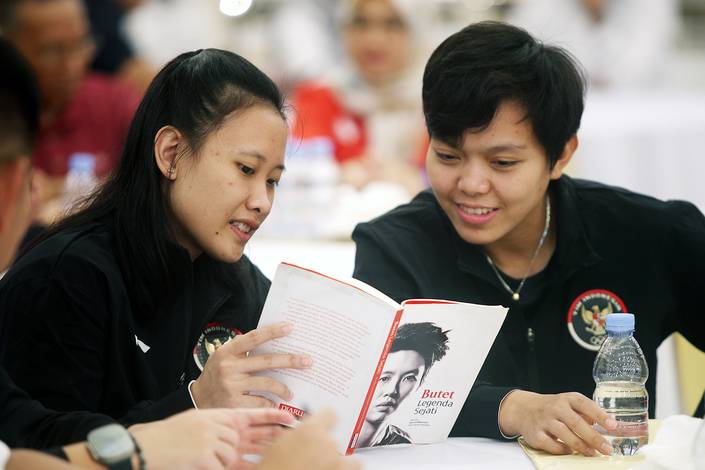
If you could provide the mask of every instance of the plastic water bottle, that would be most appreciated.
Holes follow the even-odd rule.
[[[648,394],[645,387],[645,383],[648,377],[648,368],[643,352],[633,336],[635,322],[633,313],[607,314],[606,321],[607,338],[603,343],[597,355],[593,369],[593,376],[597,386],[593,396],[594,401],[617,421],[617,427],[609,432],[597,424],[596,428],[613,446],[613,455],[634,455],[641,446],[648,442]]]
[[[69,163],[69,169],[65,181],[63,202],[65,210],[71,212],[74,205],[90,194],[95,188],[97,184],[97,180],[95,173],[96,160],[94,155],[89,153],[75,153],[70,156]]]

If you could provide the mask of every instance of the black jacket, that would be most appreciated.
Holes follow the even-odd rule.
[[[358,225],[353,235],[357,248],[354,277],[372,285],[398,301],[414,297],[447,299],[485,304],[500,304],[510,307],[507,317],[451,434],[457,436],[473,435],[501,438],[496,418],[500,401],[510,390],[518,388],[543,393],[578,391],[591,398],[595,385],[592,375],[592,368],[597,349],[605,337],[604,314],[628,310],[636,315],[636,337],[644,352],[650,368],[648,384],[650,416],[654,414],[655,405],[656,349],[667,336],[677,330],[701,350],[705,350],[705,308],[702,301],[705,290],[705,218],[692,204],[678,201],[664,202],[625,190],[565,176],[549,185],[557,222],[557,247],[545,271],[528,279],[517,302],[503,289],[480,248],[465,242],[459,237],[431,192],[422,192],[410,202],[368,223]]]
[[[9,447],[19,447],[43,449],[52,446],[85,440],[87,433],[100,426],[114,422],[110,417],[94,413],[84,412],[61,413],[48,410],[38,402],[33,400],[23,391],[16,387],[4,370],[0,369],[0,440],[5,442]]]
[[[256,327],[270,282],[244,256],[235,266],[219,262],[202,255],[192,263],[186,251],[174,245],[172,255],[183,270],[183,282],[170,293],[164,293],[163,301],[157,312],[135,312],[131,303],[130,294],[115,256],[114,229],[108,224],[97,224],[80,230],[59,233],[40,244],[20,259],[0,282],[0,344],[8,347],[2,364],[18,385],[47,407],[63,411],[84,410],[108,415],[127,425],[164,418],[192,406],[186,385],[200,373],[194,358],[194,349],[204,330],[216,328],[246,332]],[[235,268],[239,270],[240,285],[234,286],[224,281]]]

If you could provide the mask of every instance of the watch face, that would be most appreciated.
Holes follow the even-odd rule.
[[[87,437],[88,444],[93,454],[100,462],[109,464],[122,461],[132,456],[135,450],[133,442],[128,432],[122,426],[115,424],[110,424],[96,429],[90,432]]]

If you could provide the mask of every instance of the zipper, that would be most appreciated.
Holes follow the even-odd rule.
[[[529,385],[531,390],[536,392],[540,391],[538,370],[538,366],[536,357],[535,346],[536,334],[532,327],[528,327],[527,332],[528,356]]]

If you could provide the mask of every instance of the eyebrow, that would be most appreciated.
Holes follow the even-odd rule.
[[[267,158],[262,154],[256,151],[244,149],[239,149],[237,153],[243,155],[249,156],[255,158],[260,161],[265,162],[267,161]],[[278,165],[274,168],[284,171],[286,170],[285,166],[282,164]]]
[[[492,155],[506,151],[517,150],[522,150],[526,149],[526,145],[512,144],[506,143],[508,144],[501,144],[490,147],[483,149],[479,152],[486,155]],[[441,145],[449,148],[462,153],[463,149],[451,144],[442,141],[438,141]]]
[[[494,154],[509,150],[509,151],[514,150],[521,150],[526,149],[526,145],[508,144],[502,144],[498,145],[484,149],[482,153],[489,154]]]

